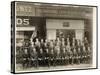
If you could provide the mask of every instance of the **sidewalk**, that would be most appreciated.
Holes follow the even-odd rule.
[[[78,69],[82,69],[91,68],[92,65],[90,64],[82,64],[76,65],[78,64],[69,65],[57,66],[43,67],[33,68],[35,67],[23,69],[21,65],[22,64],[17,64],[16,67],[17,65],[16,70],[18,72],[35,72],[42,71],[46,71],[59,70],[65,70]]]

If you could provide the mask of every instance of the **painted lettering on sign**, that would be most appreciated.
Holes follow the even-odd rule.
[[[69,22],[63,22],[63,27],[70,27],[70,26]]]
[[[32,12],[32,7],[25,5],[27,6],[23,5],[22,6],[20,5],[16,7],[16,10],[20,12]]]
[[[29,25],[29,19],[24,19],[18,18],[16,19],[17,23],[16,21],[17,25]]]

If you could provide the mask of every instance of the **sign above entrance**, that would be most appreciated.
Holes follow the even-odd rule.
[[[28,26],[29,24],[29,19],[27,19],[17,18],[16,21],[17,25],[22,26],[20,25]]]
[[[55,19],[47,19],[46,22],[46,28],[49,29],[84,29],[84,20],[69,20]]]
[[[63,22],[63,27],[70,27],[70,23],[68,22]]]

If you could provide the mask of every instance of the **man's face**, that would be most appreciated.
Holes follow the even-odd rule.
[[[36,49],[34,47],[33,51],[36,52]]]
[[[42,49],[40,49],[40,53],[43,53]]]
[[[35,40],[38,41],[38,39]]]
[[[41,39],[41,42],[43,42],[43,39]]]
[[[64,41],[64,38],[62,38],[62,41]]]

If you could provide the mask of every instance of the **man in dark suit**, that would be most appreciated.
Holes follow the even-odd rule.
[[[31,59],[32,63],[31,61],[32,66],[36,67],[37,69],[38,65],[38,54],[35,48],[35,46],[31,51],[30,55]]]
[[[58,42],[54,49],[55,57],[54,55],[55,60],[54,64],[55,62],[55,66],[58,65],[62,64],[61,63],[61,57],[59,44]]]
[[[73,55],[72,59],[74,64],[77,64],[77,57],[78,55],[75,47],[73,50]]]
[[[50,58],[49,60],[50,57],[49,50],[50,49],[46,48],[45,59],[46,64],[49,68],[50,66]]]
[[[66,63],[67,61],[67,57],[66,59],[67,55],[66,48],[64,48],[66,47],[62,48],[61,57],[61,64],[64,65],[68,63]]]
[[[82,53],[82,63],[86,63],[86,57],[87,55],[85,46],[83,46]]]
[[[45,61],[45,55],[42,48],[40,48],[40,51],[38,56],[39,66],[44,66],[45,64],[44,65]]]
[[[77,56],[78,61],[77,64],[80,64],[82,59],[82,55],[81,48],[79,46],[77,51],[78,57]]]
[[[41,39],[40,44],[40,45],[43,50],[44,45],[44,41],[45,40]]]
[[[67,64],[70,64],[70,59],[71,61],[70,56],[70,51],[71,49],[70,42],[67,41],[67,44],[65,48],[66,48],[67,56],[66,55],[67,59],[66,57]]]
[[[86,58],[87,56],[86,60],[87,62],[85,63],[91,63],[92,55],[92,51],[90,47],[91,46],[88,46],[86,51],[87,55]]]
[[[54,49],[53,47],[50,51],[49,55],[51,56],[49,58],[50,62],[50,66],[53,65],[54,67],[54,61],[55,61],[54,56],[55,54],[54,53]]]
[[[38,38],[36,38],[35,45],[36,50],[39,55],[40,50],[40,46],[41,48],[40,43],[40,42]]]
[[[27,47],[23,46],[22,51],[22,62],[23,68],[30,66],[29,65],[30,53],[29,55],[30,51],[29,53],[29,47]]]

